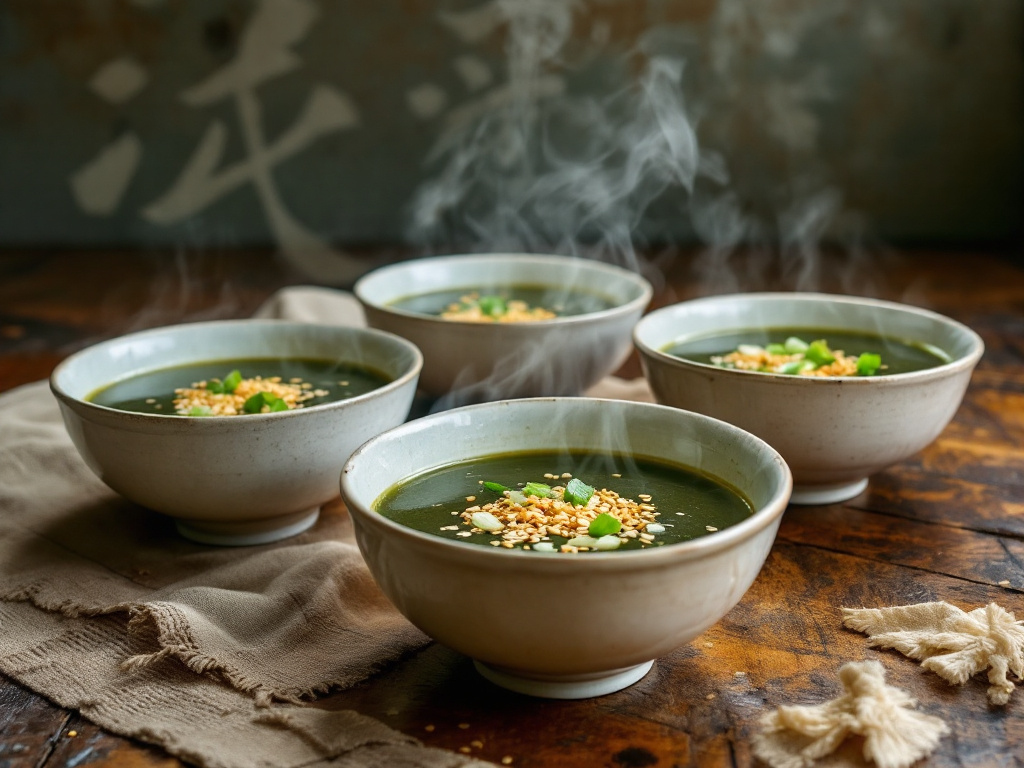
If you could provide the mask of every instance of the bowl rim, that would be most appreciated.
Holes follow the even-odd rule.
[[[341,473],[341,496],[355,524],[371,524],[384,531],[385,535],[398,537],[432,549],[440,556],[451,556],[467,562],[491,565],[497,563],[528,565],[557,572],[576,572],[580,569],[608,570],[660,568],[679,561],[699,560],[739,545],[780,521],[786,509],[793,485],[792,472],[779,452],[764,440],[727,422],[695,412],[653,403],[602,398],[570,397],[538,397],[494,401],[455,408],[409,421],[369,439],[350,456]],[[523,404],[551,403],[554,408],[561,401],[593,403],[592,407],[612,407],[664,412],[666,418],[684,418],[712,425],[766,450],[771,462],[781,474],[781,487],[761,508],[742,521],[710,535],[653,549],[612,552],[591,552],[582,557],[550,553],[537,553],[499,547],[487,547],[450,540],[404,526],[353,500],[349,487],[349,475],[363,459],[363,455],[380,443],[398,438],[407,430],[422,429],[432,422],[461,418],[466,412],[519,406]]]
[[[915,382],[932,378],[942,378],[975,367],[985,350],[984,342],[978,333],[965,324],[929,309],[887,300],[843,294],[833,294],[817,292],[752,292],[713,295],[686,300],[652,310],[635,325],[632,334],[634,345],[642,357],[675,367],[710,372],[727,377],[753,377],[757,380],[779,384],[788,384],[796,382],[816,382],[810,386],[869,386],[884,382]],[[756,302],[780,300],[814,303],[834,303],[886,309],[927,318],[958,331],[970,341],[970,348],[966,354],[935,366],[915,371],[869,376],[834,376],[830,377],[798,376],[771,372],[724,368],[675,356],[648,344],[641,337],[653,317],[673,315],[698,304],[710,305],[739,299],[749,299]],[[723,326],[722,331],[730,330],[730,326]]]
[[[586,258],[556,254],[499,252],[495,253],[473,253],[432,256],[405,260],[377,268],[359,278],[353,286],[353,293],[363,306],[398,317],[446,327],[499,327],[511,332],[520,332],[525,329],[579,324],[641,311],[648,305],[653,295],[653,286],[643,275],[621,266]],[[601,310],[522,323],[483,323],[454,319],[446,319],[423,313],[401,309],[369,299],[366,295],[367,286],[389,275],[402,272],[428,262],[451,264],[468,261],[489,262],[499,260],[503,262],[514,261],[523,263],[549,266],[553,263],[576,265],[607,274],[609,279],[630,280],[639,290],[639,295],[628,301]]]
[[[412,365],[398,377],[380,387],[346,399],[323,403],[299,409],[246,415],[244,423],[251,424],[293,417],[302,413],[314,413],[341,408],[350,404],[380,397],[405,386],[419,377],[423,364],[423,355],[417,346],[405,338],[380,329],[273,318],[241,318],[188,322],[156,327],[128,333],[98,342],[76,351],[57,364],[48,378],[50,390],[60,400],[74,404],[88,412],[111,414],[129,418],[134,422],[158,423],[162,420],[170,420],[175,423],[218,425],[236,423],[234,419],[125,411],[96,403],[71,394],[58,382],[64,371],[76,362],[109,346],[119,343],[182,330],[201,330],[236,326],[254,327],[269,326],[302,329],[307,328],[326,329],[356,336],[373,336],[402,348],[411,355]],[[108,386],[136,375],[164,369],[171,366],[157,367],[141,370],[109,380]]]

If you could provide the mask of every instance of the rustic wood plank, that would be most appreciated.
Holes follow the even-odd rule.
[[[779,539],[850,554],[860,557],[943,574],[995,586],[1004,581],[1017,590],[1024,590],[1024,541],[950,526],[929,524],[837,505],[818,507],[789,507],[779,532]]]
[[[0,673],[0,766],[7,768],[35,768],[47,760],[66,725],[72,718],[71,714],[54,706],[44,699]]]

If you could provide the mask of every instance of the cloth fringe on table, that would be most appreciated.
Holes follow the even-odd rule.
[[[340,767],[450,768],[486,765],[471,757],[428,747],[361,713],[317,707],[317,695],[352,687],[430,642],[396,611],[377,588],[359,554],[347,515],[325,513],[313,529],[283,542],[247,548],[211,548],[181,539],[170,519],[135,506],[108,489],[88,469],[67,437],[56,402],[43,381],[0,395],[0,671],[64,707],[75,709],[106,730],[161,746],[182,759],[207,768],[334,766]],[[363,313],[352,296],[324,288],[295,288],[272,297],[259,316],[360,325]],[[587,394],[650,400],[646,384],[608,380]]]
[[[933,751],[942,736],[950,731],[940,718],[914,711],[916,701],[903,691],[886,684],[884,669],[880,663],[872,661],[846,663],[838,673],[845,691],[841,696],[823,704],[807,706],[782,706],[761,718],[761,729],[753,738],[753,754],[774,768],[810,768],[817,761],[833,753],[848,736],[857,735],[864,737],[863,757],[881,768],[905,768]]]
[[[988,699],[994,705],[1006,705],[1016,686],[1007,675],[1013,674],[1018,681],[1024,677],[1024,623],[995,603],[967,612],[943,601],[900,606],[877,608],[843,609],[844,625],[868,635],[870,646],[896,649],[914,660],[923,660],[922,667],[934,672],[951,684],[962,684],[976,674],[988,670]]]

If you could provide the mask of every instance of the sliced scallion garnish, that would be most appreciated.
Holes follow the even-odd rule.
[[[482,313],[494,317],[499,317],[507,312],[507,306],[505,301],[501,296],[493,295],[487,295],[480,298],[477,303]]]
[[[471,519],[472,525],[485,531],[493,533],[503,529],[504,525],[492,513],[481,511],[472,514]]]
[[[539,498],[546,498],[551,496],[551,486],[541,483],[533,482],[529,482],[523,487],[522,492],[527,496],[535,496]]]
[[[864,352],[857,358],[857,375],[866,376],[874,375],[881,368],[881,356],[877,354]]]
[[[488,490],[500,493],[502,493],[508,488],[498,483],[487,481],[483,482],[483,487]]]
[[[818,367],[829,365],[835,362],[835,358],[825,340],[816,340],[810,344],[804,353],[805,359],[811,361]]]
[[[262,412],[264,406],[267,406],[271,412],[277,412],[289,409],[288,405],[284,400],[269,392],[257,392],[246,400],[243,405],[243,409],[246,413],[257,414]]]
[[[567,484],[563,493],[563,500],[577,506],[585,506],[589,501],[595,492],[595,489],[577,478],[572,478]]]
[[[195,417],[204,417],[213,415],[212,409],[208,406],[204,405],[197,405],[191,407],[189,411],[184,415]]]
[[[223,380],[223,388],[226,393],[233,393],[242,380],[242,376],[239,370],[237,369],[230,372]]]
[[[799,337],[791,336],[786,339],[783,345],[787,353],[794,354],[805,352],[809,345]]]
[[[605,551],[617,549],[624,541],[617,536],[613,535],[605,535],[598,538],[594,547],[595,549]]]
[[[784,344],[773,343],[766,345],[765,350],[771,355],[785,355],[790,354],[787,350]]]
[[[605,513],[601,513],[591,522],[588,528],[589,535],[593,537],[600,537],[617,533],[622,529],[621,521],[612,515]]]

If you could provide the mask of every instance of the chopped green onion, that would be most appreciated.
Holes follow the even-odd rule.
[[[739,344],[737,350],[741,355],[752,356],[758,355],[765,351],[764,348],[757,345],[745,344]]]
[[[225,394],[225,388],[223,382],[219,379],[214,378],[207,382],[206,389],[209,392],[213,394]]]
[[[804,353],[805,359],[811,361],[818,367],[824,366],[833,363],[835,359],[825,340],[816,340],[810,344]]]
[[[857,375],[866,376],[874,375],[878,371],[881,366],[881,356],[877,354],[864,352],[857,358]]]
[[[213,414],[212,410],[209,406],[203,405],[195,405],[187,412],[186,416],[199,417],[212,416]]]
[[[242,378],[240,371],[236,369],[230,372],[223,381],[223,388],[226,393],[233,393],[241,382]]]
[[[485,531],[493,533],[504,528],[504,525],[491,513],[482,511],[473,513],[471,517],[471,521],[472,525]]]
[[[577,478],[572,478],[567,484],[563,493],[563,500],[577,506],[585,506],[589,501],[595,492],[595,488],[588,485]]]
[[[533,551],[544,552],[551,552],[555,551],[554,544],[549,541],[542,541],[532,545]]]
[[[488,490],[500,493],[503,493],[507,488],[500,484],[493,482],[485,481],[483,483],[483,487]]]
[[[771,355],[785,355],[789,354],[789,353],[784,344],[772,343],[774,344],[768,344],[765,349]]]
[[[551,497],[551,487],[545,484],[534,482],[529,482],[521,489],[526,496],[535,496],[539,498]]]
[[[513,503],[517,504],[522,505],[526,503],[527,499],[526,495],[521,491],[512,489],[509,493],[508,497]]]
[[[778,370],[779,373],[790,375],[798,375],[802,367],[802,361],[792,361],[781,366]]]
[[[567,545],[575,547],[585,547],[592,548],[596,546],[598,539],[592,536],[586,535],[578,535],[568,540]]]
[[[257,392],[246,400],[243,405],[243,409],[246,413],[257,414],[262,412],[265,405],[272,412],[288,410],[288,405],[284,400],[269,392]]]
[[[507,312],[507,307],[505,301],[502,297],[493,295],[483,296],[477,302],[482,313],[494,317],[501,316]]]
[[[589,535],[595,537],[600,537],[617,533],[622,529],[621,521],[612,515],[605,513],[600,513],[590,524],[588,530]]]
[[[786,339],[783,345],[787,353],[794,354],[805,352],[809,345],[804,341],[797,337],[793,336]]]
[[[594,547],[596,550],[613,550],[618,548],[624,541],[615,535],[606,535],[599,537]]]

